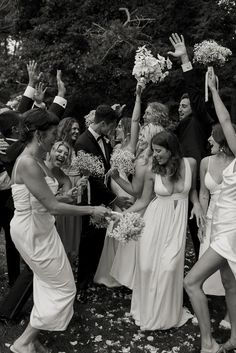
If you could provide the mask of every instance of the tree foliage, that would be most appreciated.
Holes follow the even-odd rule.
[[[116,0],[19,0],[18,5],[18,18],[17,25],[12,35],[22,43],[20,52],[15,53],[14,58],[8,56],[11,63],[6,70],[1,82],[12,83],[14,81],[26,83],[27,79],[25,65],[29,59],[36,59],[44,73],[44,78],[49,86],[49,93],[53,96],[55,88],[55,76],[56,68],[61,68],[63,72],[63,78],[66,83],[70,102],[68,114],[73,114],[78,117],[82,116],[101,103],[126,103],[129,109],[133,106],[135,81],[131,74],[134,62],[134,57],[137,47],[146,44],[154,54],[159,53],[164,56],[171,47],[168,38],[173,31],[184,34],[190,53],[194,44],[205,39],[213,39],[233,50],[233,58],[219,73],[221,84],[230,88],[232,74],[235,69],[234,63],[236,51],[235,36],[236,20],[234,11],[230,11],[224,6],[219,6],[215,0],[145,0]],[[154,84],[149,85],[145,92],[144,103],[148,99],[153,98],[165,102],[178,100],[184,89],[179,63],[174,63],[173,69],[169,77],[162,83],[158,85]],[[199,84],[202,84],[204,73],[203,68],[197,68]]]

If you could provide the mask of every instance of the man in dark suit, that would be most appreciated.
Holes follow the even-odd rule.
[[[99,105],[96,110],[94,121],[84,133],[80,135],[75,146],[76,153],[81,150],[100,157],[103,162],[105,169],[105,174],[110,168],[110,156],[112,149],[109,141],[106,137],[110,132],[116,128],[118,121],[118,117],[114,110],[109,105]],[[86,296],[86,290],[91,279],[93,279],[100,257],[102,251],[106,229],[96,229],[94,226],[90,225],[87,217],[83,217],[83,222],[79,254],[79,263],[77,279],[77,284],[78,294],[77,299],[83,301]],[[110,190],[109,185],[107,187],[102,178],[98,178],[90,177],[89,179],[91,190],[91,205],[99,205],[103,204],[107,206],[111,206],[115,204],[121,208],[125,208],[130,205],[129,198],[125,197],[118,197]]]
[[[184,37],[175,33],[169,38],[175,50],[174,52],[168,52],[168,54],[181,59],[182,65],[183,75],[185,82],[187,92],[181,98],[179,106],[179,123],[174,131],[179,140],[184,157],[191,157],[197,160],[198,174],[199,177],[199,168],[201,159],[207,155],[207,142],[211,132],[214,121],[208,112],[204,99],[204,97],[197,87],[191,62],[190,62],[184,40]],[[196,259],[198,259],[200,243],[197,235],[198,229],[195,219],[191,219],[188,223],[194,247]],[[199,188],[199,179],[198,181],[198,190]]]

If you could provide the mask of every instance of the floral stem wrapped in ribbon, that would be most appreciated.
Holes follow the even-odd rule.
[[[169,74],[168,70],[172,68],[172,63],[168,58],[166,59],[158,54],[156,59],[152,54],[151,51],[147,49],[145,45],[143,47],[139,47],[136,52],[135,60],[135,64],[132,73],[140,84],[145,86],[149,82],[155,83],[161,81]]]
[[[77,156],[74,161],[74,170],[76,170],[78,174],[89,177],[90,176],[96,177],[99,178],[104,178],[105,174],[105,170],[104,165],[101,159],[97,156],[87,153],[83,151],[78,151]],[[91,194],[89,180],[87,180],[88,203],[89,205],[91,202]]]
[[[223,66],[227,60],[230,55],[232,55],[232,54],[231,50],[218,44],[218,43],[213,40],[204,40],[203,42],[194,45],[194,55],[193,62],[197,62],[207,67],[207,70],[205,78],[205,101],[208,101],[208,76],[212,66]],[[216,76],[217,84],[217,88],[219,88],[219,82],[217,77]]]

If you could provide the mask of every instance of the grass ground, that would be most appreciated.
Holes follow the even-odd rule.
[[[129,314],[131,294],[131,291],[123,287],[116,289],[108,289],[103,286],[98,286],[92,285],[89,291],[89,299],[87,304],[81,304],[75,303],[75,314],[66,332],[43,332],[41,335],[41,341],[47,345],[51,349],[53,353],[116,353],[120,352],[127,353],[184,353],[191,352],[195,353],[200,352],[199,330],[197,326],[193,326],[190,319],[182,328],[163,331],[147,332],[141,332],[135,324]],[[14,322],[0,323],[0,353],[9,353],[9,346],[22,332],[28,322],[32,301],[29,301],[18,319]],[[223,342],[228,338],[229,332],[221,330],[217,327],[224,315],[225,309],[224,297],[213,297],[209,299],[209,303],[212,320],[214,335],[219,342]],[[4,237],[2,233],[0,235],[0,300],[8,291],[5,257]],[[193,263],[193,254],[191,242],[188,238],[187,245],[185,271],[187,272]],[[184,305],[191,309],[191,307],[186,297]]]

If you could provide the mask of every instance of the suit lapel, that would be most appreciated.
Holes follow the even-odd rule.
[[[94,137],[90,132],[91,131],[87,130],[87,135],[91,142],[92,142],[91,147],[93,146],[93,150],[92,152],[96,155],[100,156],[102,159],[106,170],[107,168],[107,171],[110,167],[110,156],[109,149],[106,143],[104,143],[104,147],[106,155],[106,159],[105,157],[102,150],[99,145],[97,141]]]

